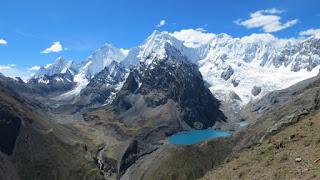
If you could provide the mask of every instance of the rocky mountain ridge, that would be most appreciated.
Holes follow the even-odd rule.
[[[314,76],[319,68],[319,53],[317,49],[319,45],[319,39],[312,37],[304,40],[292,39],[279,39],[269,34],[254,34],[240,38],[234,38],[226,34],[213,34],[197,30],[188,30],[196,34],[195,37],[208,37],[204,40],[191,40],[181,35],[183,31],[171,33],[155,31],[140,45],[129,50],[118,49],[108,44],[97,50],[83,62],[74,66],[73,63],[70,72],[74,72],[74,81],[76,85],[73,90],[60,97],[63,98],[70,98],[70,96],[79,96],[82,89],[86,87],[94,76],[106,67],[113,61],[121,63],[127,70],[142,63],[147,66],[150,64],[149,60],[156,56],[164,55],[163,48],[164,44],[168,43],[173,46],[189,61],[197,65],[203,77],[212,93],[222,101],[230,98],[230,94],[236,94],[239,98],[233,101],[233,104],[242,107],[252,100],[261,97],[271,91],[285,88],[304,79]],[[47,68],[46,75],[52,75],[53,69],[64,69],[60,67],[61,63],[56,63]],[[254,87],[261,89],[258,93],[252,94]],[[37,74],[42,74],[45,72],[42,68]],[[279,77],[275,80],[272,76]]]

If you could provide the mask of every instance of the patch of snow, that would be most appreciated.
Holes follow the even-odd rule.
[[[80,95],[81,90],[85,88],[89,82],[87,78],[85,78],[83,74],[76,74],[73,81],[77,83],[75,88],[70,91],[66,92],[67,93],[62,94],[55,98],[57,100],[68,100],[68,99],[72,100]]]
[[[45,84],[49,84],[51,82],[47,79],[40,78],[38,81],[38,83]]]

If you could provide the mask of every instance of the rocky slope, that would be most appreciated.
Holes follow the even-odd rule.
[[[301,118],[299,122],[292,124],[261,142],[258,146],[254,146],[247,149],[243,150],[238,154],[226,161],[224,163],[208,173],[201,179],[205,180],[214,179],[319,179],[319,155],[318,150],[320,146],[319,140],[320,136],[318,129],[320,128],[320,115],[318,111],[308,116]]]
[[[0,83],[0,157],[0,179],[11,179],[16,180],[21,179],[25,180],[32,179],[91,179],[102,178],[91,157],[89,150],[85,148],[85,145],[81,139],[73,134],[75,133],[67,128],[49,120],[46,114],[27,100],[18,94],[5,83],[7,82],[1,80]]]
[[[98,106],[98,107],[104,104],[108,104],[112,102],[114,98],[116,93],[120,90],[126,78],[128,72],[127,71],[121,64],[115,61],[112,61],[111,63],[100,72],[93,77],[89,83],[85,88],[81,90],[80,95],[80,99],[76,104],[79,106],[86,106],[84,107],[92,106],[90,107]]]

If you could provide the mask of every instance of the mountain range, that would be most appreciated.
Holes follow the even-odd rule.
[[[226,34],[213,34],[198,30],[183,30],[175,33],[154,31],[146,40],[139,45],[130,49],[117,48],[110,44],[106,44],[92,53],[89,57],[80,63],[60,57],[51,65],[41,68],[26,82],[18,78],[10,78],[0,74],[0,173],[0,179],[146,179],[195,179],[204,176],[208,178],[217,177],[215,173],[226,172],[231,169],[223,168],[232,166],[239,154],[247,153],[246,148],[255,152],[260,143],[265,147],[272,138],[278,138],[277,133],[286,131],[286,127],[292,127],[317,113],[319,108],[319,91],[320,39],[316,36],[303,39],[280,39],[268,34],[254,34],[240,38],[234,38]],[[192,145],[178,146],[168,143],[168,137],[181,131],[198,130],[204,129],[225,130],[232,131],[233,135],[227,138],[219,138]],[[241,122],[251,122],[247,129],[240,126]],[[220,171],[210,172],[211,168],[221,167]],[[283,149],[282,145],[275,144],[276,150]],[[237,168],[234,172],[241,173]]]
[[[269,34],[254,34],[240,38],[233,38],[226,34],[219,34],[217,35],[198,31],[193,39],[189,39],[183,36],[183,31],[174,33],[154,31],[141,45],[127,50],[115,47],[110,44],[106,44],[97,50],[85,60],[79,64],[72,61],[66,60],[60,57],[49,67],[42,67],[33,77],[29,82],[37,82],[41,84],[49,83],[48,77],[59,74],[68,74],[74,78],[58,78],[59,84],[62,79],[70,90],[60,95],[56,98],[61,100],[65,99],[74,103],[79,100],[79,96],[86,94],[87,90],[85,90],[88,84],[92,85],[91,80],[95,82],[95,86],[113,89],[112,93],[102,94],[100,100],[99,104],[106,104],[110,103],[128,75],[130,69],[134,68],[142,71],[150,66],[154,58],[161,58],[167,56],[164,48],[166,44],[169,44],[178,50],[185,59],[189,62],[197,65],[200,72],[206,84],[212,93],[220,100],[237,109],[239,109],[253,100],[261,97],[267,93],[276,90],[288,87],[300,81],[316,75],[319,69],[320,58],[319,45],[320,40],[316,37],[311,37],[307,39],[279,39]],[[104,81],[100,86],[96,79],[107,78],[111,74],[105,73],[103,78],[101,72],[97,78],[95,76],[104,69],[106,68],[112,71],[117,71],[121,78],[109,83]],[[118,62],[122,68],[115,70],[109,66]]]

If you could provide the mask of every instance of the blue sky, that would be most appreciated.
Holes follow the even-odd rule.
[[[320,0],[252,0],[248,1],[232,0],[217,1],[209,0],[95,0],[30,0],[26,1],[18,0],[0,0],[0,69],[14,67],[27,68],[37,65],[45,65],[52,62],[56,57],[61,56],[78,61],[85,59],[91,52],[108,42],[122,48],[129,48],[139,44],[156,29],[170,31],[192,28],[201,28],[213,33],[226,33],[236,37],[257,33],[269,32],[280,38],[298,37],[300,32],[312,28],[316,30],[320,28]],[[256,12],[258,19],[269,22],[269,24],[260,24],[251,16]],[[54,48],[49,47],[55,43]],[[159,24],[162,19],[162,25]]]

